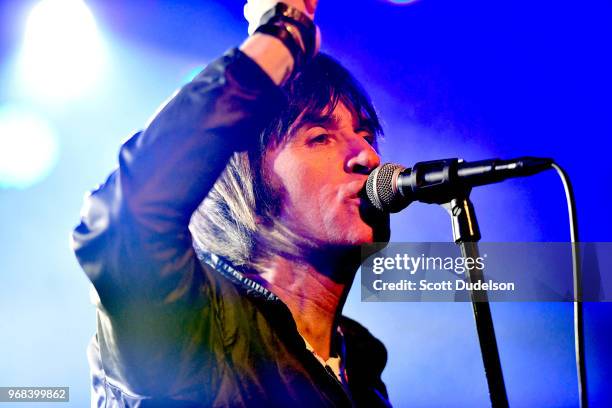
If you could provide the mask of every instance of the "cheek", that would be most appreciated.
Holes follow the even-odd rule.
[[[308,166],[292,166],[292,170],[287,172],[277,173],[279,178],[286,193],[284,206],[283,207],[287,209],[288,213],[295,212],[300,213],[311,212],[319,207],[319,203],[321,199],[320,195],[325,187],[316,173]]]
[[[292,215],[303,217],[318,217],[336,193],[337,189],[333,188],[333,177],[338,170],[331,168],[328,158],[319,157],[315,160],[306,160],[301,155],[281,152],[273,159],[271,171],[274,186],[280,188],[284,193],[285,201],[282,206],[284,215],[293,219]]]
[[[314,240],[331,241],[344,240],[352,242],[371,242],[372,228],[362,220],[359,206],[347,203],[345,196],[347,192],[341,188],[346,183],[341,162],[335,158],[322,155],[307,161],[303,156],[289,152],[278,152],[274,159],[268,161],[268,178],[275,190],[282,192],[283,199],[280,208],[280,216],[286,226],[296,233]]]

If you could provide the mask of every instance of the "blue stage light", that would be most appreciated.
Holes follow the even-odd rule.
[[[57,162],[58,154],[58,144],[57,139],[51,127],[45,120],[34,113],[17,106],[5,105],[0,107],[0,188],[26,188],[32,186],[46,177]]]
[[[399,5],[405,5],[412,4],[418,2],[418,0],[389,0],[390,2],[391,3]]]

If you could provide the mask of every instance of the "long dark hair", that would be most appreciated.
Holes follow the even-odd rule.
[[[291,138],[293,131],[302,119],[311,116],[331,115],[337,104],[341,102],[369,127],[376,139],[383,134],[380,121],[367,93],[347,69],[330,56],[320,53],[282,87],[288,98],[288,103],[261,133],[257,147],[251,151],[235,153],[212,189],[192,217],[190,227],[195,243],[203,250],[222,256],[237,266],[243,266],[256,270],[260,270],[261,260],[273,253],[289,257],[298,255],[302,238],[296,235],[278,221],[281,199],[278,192],[271,189],[261,166],[266,150],[278,146]]]

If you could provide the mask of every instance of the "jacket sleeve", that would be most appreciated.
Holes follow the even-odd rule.
[[[258,134],[285,102],[283,93],[257,64],[239,50],[233,50],[211,64],[191,82],[182,88],[157,114],[145,130],[132,137],[120,149],[118,169],[111,174],[105,183],[86,197],[79,224],[73,232],[73,246],[79,262],[94,286],[98,311],[98,339],[103,368],[110,381],[125,385],[133,394],[168,395],[184,392],[196,378],[202,367],[191,367],[189,362],[198,361],[215,369],[211,356],[201,355],[215,343],[214,289],[195,255],[188,226],[191,215],[205,197],[233,152],[245,149],[258,138]]]

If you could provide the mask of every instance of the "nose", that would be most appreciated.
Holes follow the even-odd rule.
[[[380,165],[380,157],[374,147],[363,138],[361,137],[356,137],[355,141],[352,145],[348,159],[346,162],[346,171],[354,173],[369,175],[374,169]]]

